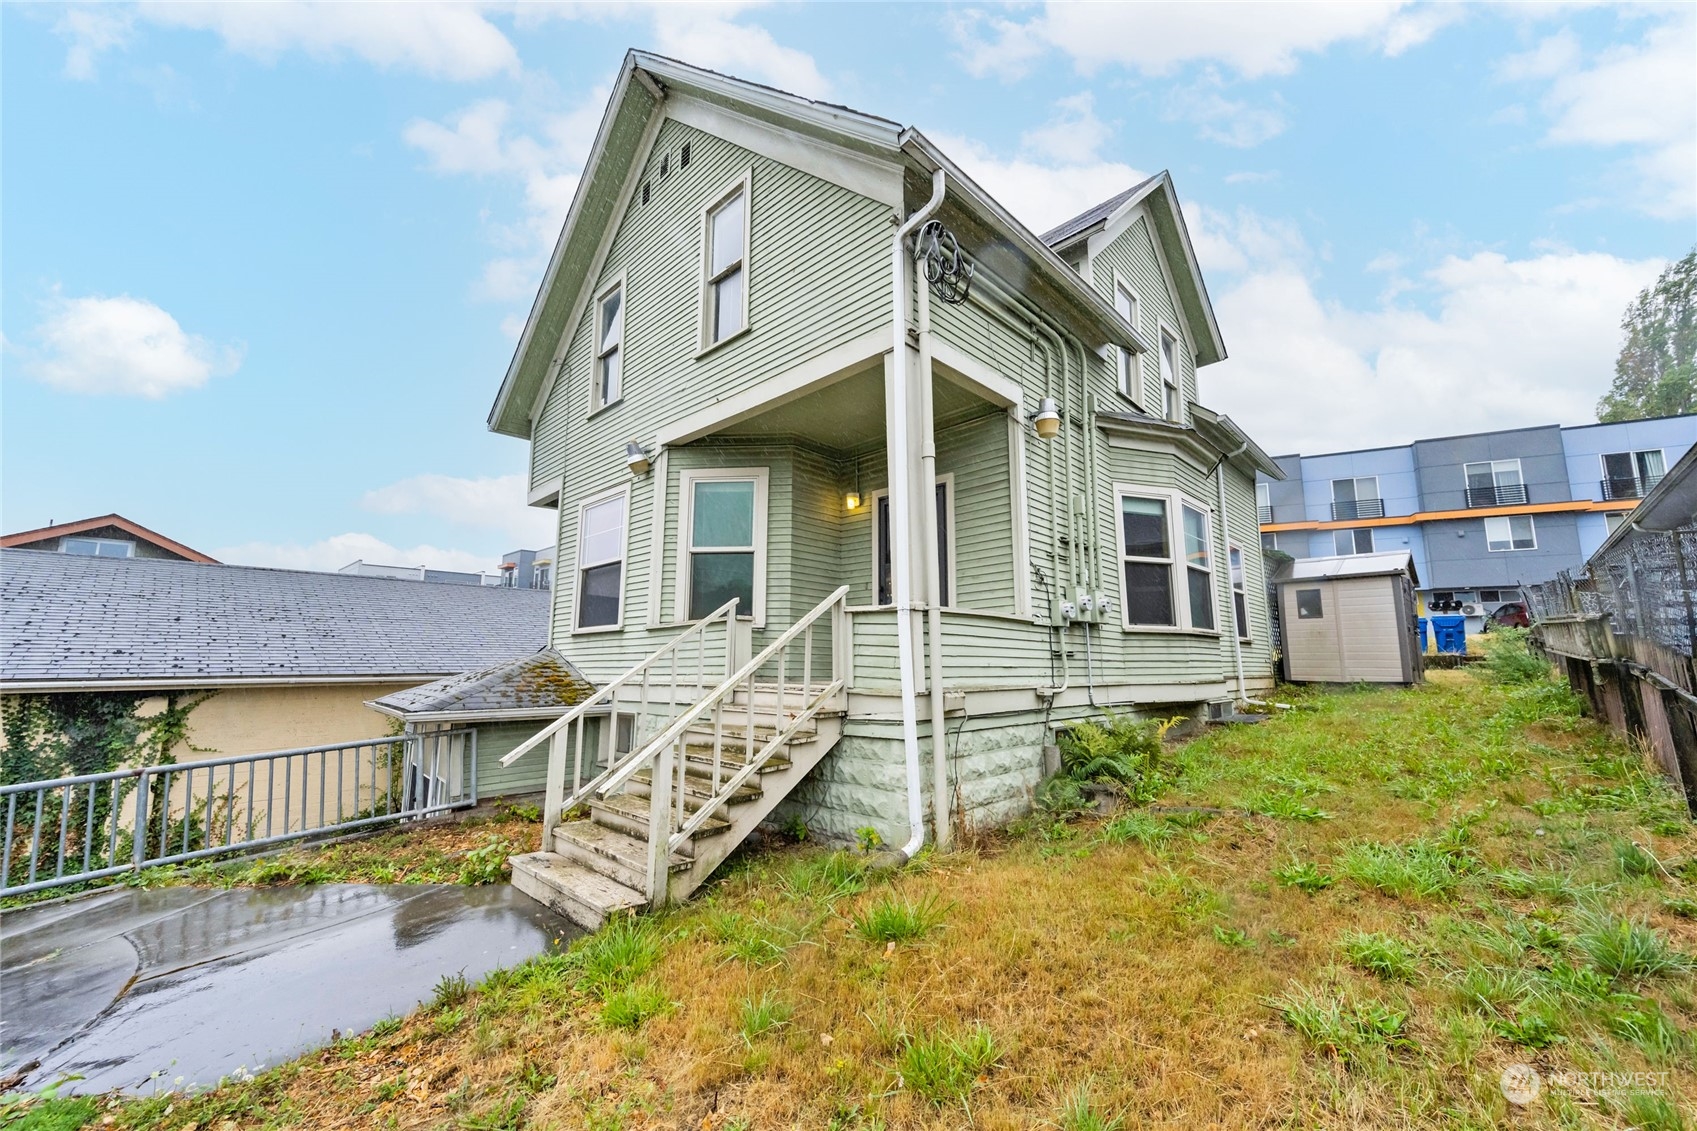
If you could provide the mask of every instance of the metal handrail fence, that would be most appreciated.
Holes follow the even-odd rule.
[[[430,815],[476,804],[476,731],[448,731],[350,742],[113,771],[0,786],[5,826],[0,852],[0,896],[11,896],[136,872],[149,867],[235,853],[306,838]]]

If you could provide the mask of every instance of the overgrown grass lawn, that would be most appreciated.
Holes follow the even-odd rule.
[[[102,1108],[121,1126],[171,1128],[1063,1128],[1217,1127],[1676,1128],[1695,1119],[1697,839],[1677,797],[1634,752],[1585,719],[1564,687],[1542,680],[1504,684],[1460,670],[1438,673],[1421,689],[1291,692],[1295,708],[1257,726],[1212,731],[1172,752],[1166,792],[1149,807],[1111,821],[1049,818],[883,874],[854,854],[792,849],[744,857],[686,908],[624,924],[470,988],[447,979],[435,1005],[261,1076],[195,1098],[163,1097]],[[1513,1063],[1533,1065],[1546,1083],[1529,1107],[1510,1106],[1498,1083]],[[1559,1073],[1637,1073],[1585,1081]]]

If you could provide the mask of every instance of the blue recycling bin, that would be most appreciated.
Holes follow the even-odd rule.
[[[1426,617],[1417,617],[1417,628],[1419,651],[1423,654],[1427,652],[1429,644],[1428,621]]]
[[[1466,618],[1462,616],[1437,616],[1430,619],[1437,650],[1440,654],[1466,655]]]

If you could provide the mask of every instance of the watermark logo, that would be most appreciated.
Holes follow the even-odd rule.
[[[1507,1101],[1518,1106],[1528,1106],[1537,1099],[1542,1089],[1542,1082],[1539,1074],[1532,1066],[1522,1063],[1508,1065],[1502,1072],[1499,1084],[1502,1093]]]

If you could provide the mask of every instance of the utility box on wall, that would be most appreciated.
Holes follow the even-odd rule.
[[[1411,554],[1405,551],[1295,560],[1285,565],[1273,579],[1277,595],[1282,650],[1287,678],[1294,682],[1352,683],[1356,682],[1417,683],[1423,678],[1423,665],[1417,633],[1415,589],[1418,584]]]

